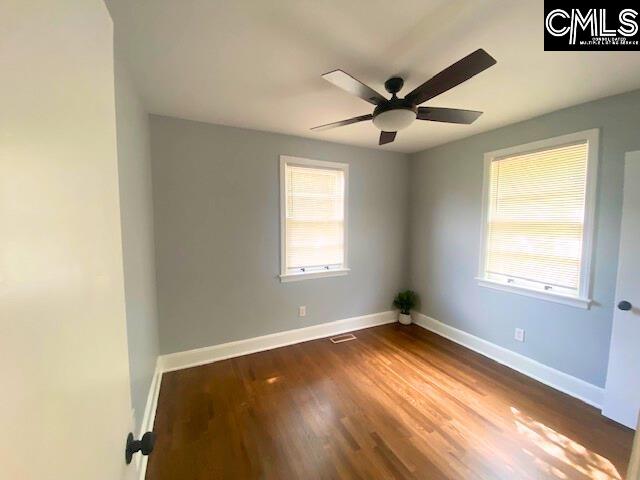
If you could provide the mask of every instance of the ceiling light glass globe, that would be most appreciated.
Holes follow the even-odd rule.
[[[416,114],[414,111],[407,109],[392,109],[378,114],[373,120],[374,125],[379,129],[383,131],[392,132],[401,130],[411,125],[416,118]]]

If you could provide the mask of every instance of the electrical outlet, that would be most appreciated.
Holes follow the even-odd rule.
[[[515,340],[520,342],[524,342],[525,337],[525,333],[524,329],[520,328],[516,328],[515,330],[514,337]]]
[[[305,317],[306,315],[306,306],[300,306],[299,309],[299,317]]]

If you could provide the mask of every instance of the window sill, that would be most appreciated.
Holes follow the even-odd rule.
[[[339,269],[324,271],[320,271],[300,273],[286,274],[281,274],[280,279],[282,283],[320,278],[328,277],[345,276],[350,272],[350,268],[343,268]]]
[[[521,295],[562,304],[584,309],[589,309],[591,304],[591,299],[575,297],[544,291],[537,290],[500,282],[480,277],[476,277],[478,285],[496,290],[513,293]]]

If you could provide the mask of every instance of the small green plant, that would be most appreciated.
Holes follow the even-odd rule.
[[[397,294],[393,302],[393,305],[400,310],[401,313],[406,315],[410,314],[410,310],[414,308],[417,304],[418,297],[416,293],[410,290],[406,290]]]

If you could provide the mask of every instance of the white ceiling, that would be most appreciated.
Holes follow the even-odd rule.
[[[640,88],[640,55],[636,52],[545,52],[543,48],[543,0],[107,0],[116,24],[118,40],[125,45],[131,70],[145,104],[152,113],[410,153],[579,103]],[[308,128],[372,112],[372,105],[325,82],[319,75],[339,67],[384,94],[383,82],[396,73],[405,78],[404,94],[476,48],[483,48],[498,60],[497,65],[425,105],[481,110],[486,113],[471,126],[418,122],[399,133],[396,142],[378,148],[378,130],[369,122],[313,133]]]

